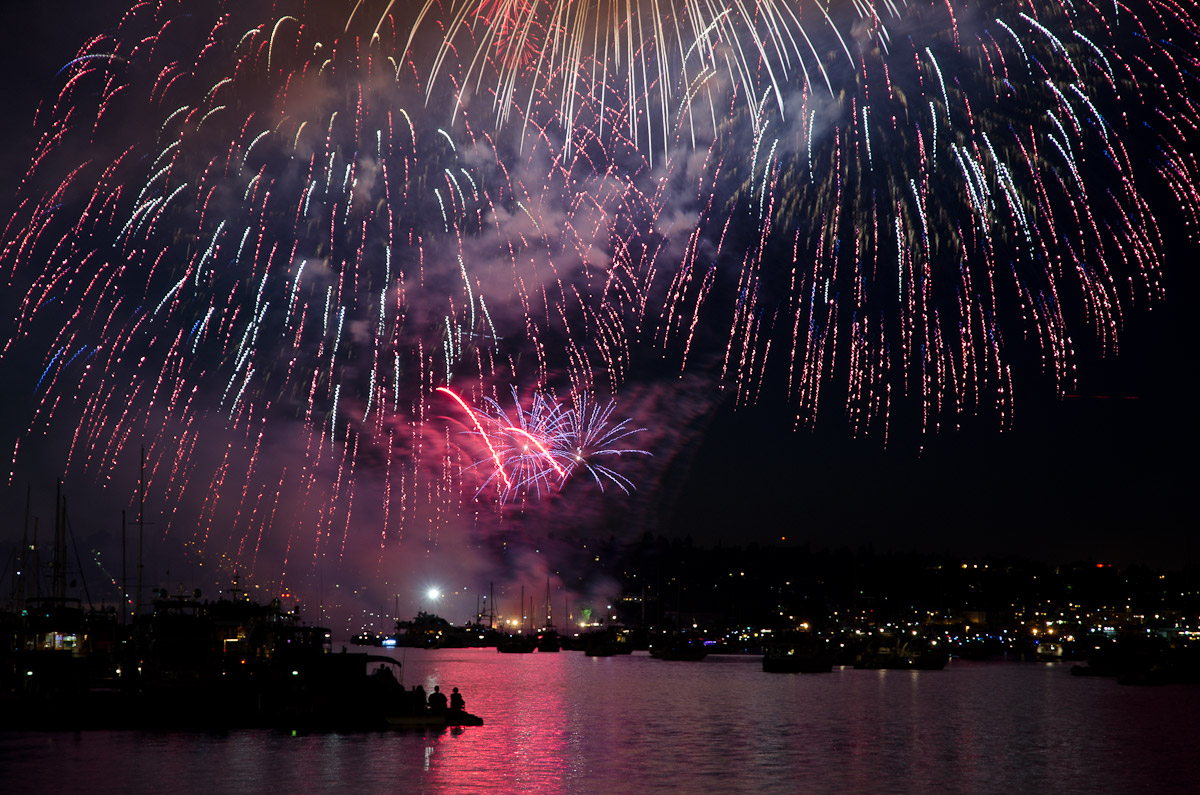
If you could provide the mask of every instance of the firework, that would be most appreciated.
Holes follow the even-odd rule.
[[[627,494],[633,486],[633,482],[601,461],[625,455],[651,455],[648,451],[615,446],[621,441],[646,429],[630,427],[631,420],[626,418],[614,423],[611,417],[617,405],[614,400],[602,405],[588,400],[587,395],[582,395],[564,419],[566,427],[558,437],[562,458],[570,462],[571,470],[584,469],[603,490],[606,478]]]
[[[741,3],[462,0],[427,4],[420,24],[436,19],[446,35],[426,88],[453,82],[459,108],[489,97],[495,130],[561,160],[574,179],[598,172],[625,175],[629,195],[650,197],[650,204],[612,222],[621,273],[633,276],[596,300],[625,344],[665,347],[684,368],[719,327],[728,330],[719,373],[741,402],[754,403],[769,371],[784,373],[801,422],[812,422],[833,394],[859,432],[888,429],[892,415],[917,413],[922,434],[979,413],[995,413],[1008,426],[1025,361],[1039,361],[1060,394],[1072,387],[1077,346],[1115,352],[1126,313],[1162,300],[1163,243],[1154,196],[1169,194],[1191,222],[1199,204],[1189,137],[1200,121],[1190,101],[1197,28],[1194,11],[1168,0],[1148,0],[1129,13],[1116,6],[1006,0],[960,4],[914,2],[829,5],[806,1]],[[657,321],[621,322],[612,310],[652,300]],[[525,53],[519,60],[495,54],[513,52],[515,38]]]
[[[415,20],[405,53],[426,29],[436,29],[442,41],[426,83],[430,91],[445,80],[446,65],[459,64],[448,81],[457,87],[457,102],[462,103],[467,95],[481,92],[489,96],[497,124],[544,130],[549,121],[559,127],[568,153],[578,139],[606,139],[613,131],[633,142],[650,158],[670,150],[682,133],[706,143],[731,90],[750,108],[773,102],[782,110],[784,87],[792,69],[803,62],[807,33],[799,18],[804,9],[825,14],[820,4],[762,0],[751,4],[666,0],[429,0]],[[460,61],[454,54],[460,50],[469,54]]]
[[[431,539],[462,516],[457,456],[442,425],[425,424],[426,400],[453,373],[485,385],[509,363],[495,344],[501,335],[520,334],[525,315],[508,307],[542,288],[546,275],[473,257],[481,228],[520,203],[496,159],[482,154],[487,142],[404,103],[419,96],[398,86],[390,39],[369,48],[357,27],[297,13],[255,19],[258,7],[235,12],[168,3],[136,6],[114,32],[96,38],[62,71],[63,89],[40,113],[45,134],[32,158],[23,201],[6,233],[3,263],[15,322],[4,352],[10,367],[38,355],[29,426],[14,447],[14,471],[38,434],[51,434],[61,471],[115,478],[139,444],[147,445],[147,489],[173,510],[165,532],[186,539],[199,555],[242,562],[251,572],[264,542],[283,547],[283,573],[346,549],[355,523],[369,522],[382,549],[419,521]],[[383,481],[364,509],[359,474]],[[45,353],[20,347],[26,338],[45,345]],[[503,316],[493,316],[489,302],[501,297]]]
[[[615,467],[631,425],[613,421],[614,404],[552,397],[616,394],[632,383],[699,371],[747,405],[778,382],[805,423],[830,407],[848,415],[858,432],[889,431],[899,421],[929,434],[981,413],[1009,425],[1024,361],[1043,366],[1059,391],[1070,387],[1077,345],[1115,350],[1126,314],[1161,299],[1165,244],[1159,231],[1160,193],[1193,222],[1200,200],[1188,136],[1200,123],[1191,101],[1197,52],[1195,11],[1163,0],[1137,0],[1135,8],[1022,0],[827,4],[798,0],[747,3],[447,0],[416,7],[366,0],[316,12],[305,2],[219,4],[168,0],[138,4],[62,68],[60,91],[38,112],[39,139],[3,237],[0,261],[12,323],[0,356],[15,393],[29,395],[26,426],[13,442],[12,469],[45,456],[61,471],[107,482],[146,444],[148,490],[168,512],[165,528],[206,556],[254,563],[265,548],[281,549],[281,578],[341,554],[358,537],[382,549],[413,533],[434,544],[441,529],[479,520],[472,496],[493,493],[505,500],[549,494],[583,472],[598,485],[632,486]],[[451,382],[487,455],[466,452],[430,399]],[[501,384],[536,386],[530,407],[502,408]]]
[[[648,451],[616,446],[623,440],[645,429],[631,427],[628,417],[614,424],[611,418],[617,403],[596,404],[583,395],[569,405],[561,404],[541,392],[534,395],[528,408],[522,407],[516,388],[511,387],[513,407],[511,412],[495,399],[485,398],[485,410],[474,410],[449,389],[439,389],[457,402],[470,417],[472,429],[467,433],[481,439],[489,454],[475,462],[474,467],[489,471],[477,494],[498,483],[502,485],[498,496],[502,502],[511,502],[531,495],[538,496],[558,489],[579,470],[586,471],[603,491],[606,480],[629,494],[634,482],[600,461],[624,455],[651,455]]]

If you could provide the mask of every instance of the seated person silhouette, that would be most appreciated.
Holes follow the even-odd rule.
[[[429,696],[428,703],[431,710],[438,713],[445,712],[447,708],[447,699],[446,695],[440,692],[440,687],[435,685],[434,692]]]

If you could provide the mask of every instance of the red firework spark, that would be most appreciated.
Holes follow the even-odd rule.
[[[538,13],[541,0],[480,0],[474,15],[485,27],[486,35],[491,37],[494,56],[505,68],[530,67],[536,63],[544,36],[544,30]]]

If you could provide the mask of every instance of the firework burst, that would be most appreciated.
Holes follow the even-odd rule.
[[[623,440],[645,429],[631,427],[629,418],[614,423],[611,417],[616,407],[615,400],[599,406],[583,394],[570,404],[562,404],[542,393],[535,393],[527,409],[522,406],[516,388],[512,387],[512,411],[493,398],[486,398],[484,410],[474,410],[449,389],[439,389],[459,404],[472,422],[466,433],[477,438],[488,451],[488,455],[477,460],[472,467],[487,472],[477,495],[494,488],[501,502],[514,502],[532,495],[538,497],[560,489],[578,471],[587,472],[603,492],[606,481],[628,494],[634,487],[633,481],[601,462],[624,455],[651,455],[648,451],[617,446]]]
[[[138,4],[61,69],[59,90],[38,113],[39,140],[0,245],[10,323],[0,358],[29,420],[12,441],[12,471],[47,456],[59,471],[107,482],[146,444],[149,491],[170,511],[165,532],[185,537],[198,552],[254,563],[264,548],[281,549],[281,577],[341,554],[356,536],[381,549],[416,531],[433,544],[442,529],[476,521],[477,473],[505,498],[554,492],[576,472],[627,491],[631,484],[614,466],[631,426],[589,397],[561,406],[552,395],[620,394],[627,385],[699,371],[747,405],[779,383],[804,424],[833,408],[865,434],[904,423],[930,435],[979,414],[1010,424],[1025,361],[1044,369],[1059,392],[1071,387],[1076,346],[1115,350],[1127,314],[1161,300],[1165,249],[1158,216],[1168,208],[1195,222],[1200,201],[1194,152],[1196,11],[1168,0],[1122,6],[1005,0],[824,4],[809,0],[763,0],[753,3],[443,0],[418,7],[367,0],[317,10],[301,0],[228,4],[164,0]],[[452,382],[489,453],[472,467],[430,398]],[[530,407],[501,408],[504,384],[539,385]]]

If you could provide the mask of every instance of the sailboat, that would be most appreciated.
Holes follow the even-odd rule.
[[[560,652],[562,647],[560,638],[553,623],[551,613],[550,588],[549,580],[547,577],[546,590],[546,623],[538,637],[537,650],[541,652]]]

